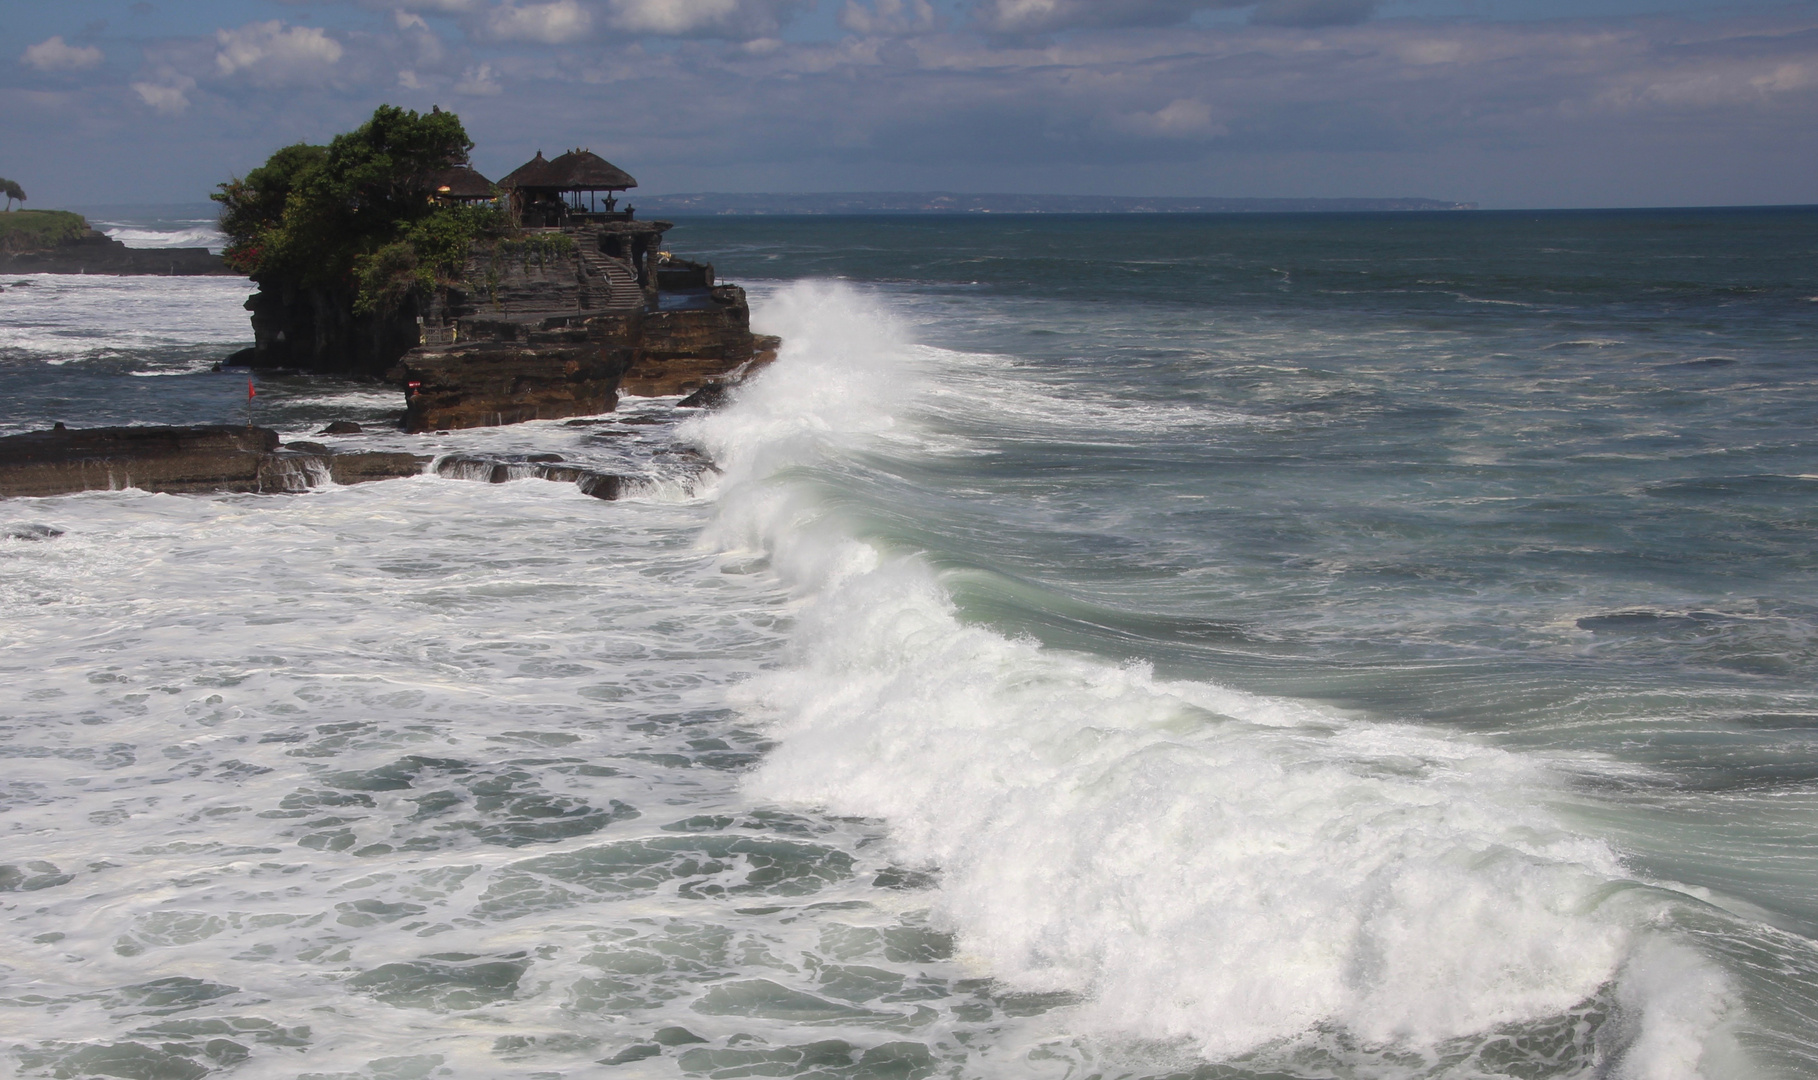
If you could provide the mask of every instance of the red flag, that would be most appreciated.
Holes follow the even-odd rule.
[[[253,381],[249,379],[247,388],[249,400],[256,396],[256,392]]]

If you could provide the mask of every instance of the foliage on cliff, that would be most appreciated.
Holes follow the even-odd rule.
[[[5,208],[9,213],[12,208],[11,203],[16,200],[21,203],[25,202],[27,197],[21,185],[12,179],[0,178],[0,194],[4,194],[7,201]]]
[[[222,204],[221,225],[230,240],[225,255],[230,265],[263,284],[286,282],[308,288],[344,289],[352,293],[356,313],[394,309],[412,291],[458,275],[472,240],[504,229],[504,214],[489,208],[439,204],[421,180],[426,174],[464,160],[472,146],[457,115],[437,109],[425,114],[388,105],[379,107],[361,128],[337,136],[326,146],[299,144],[277,150],[265,164],[220,186],[213,199]]]
[[[0,214],[0,251],[18,252],[47,250],[78,239],[88,232],[88,224],[81,215],[67,211],[23,209],[9,213]]]

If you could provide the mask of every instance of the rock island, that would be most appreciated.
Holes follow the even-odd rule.
[[[436,109],[426,114],[382,105],[362,127],[323,146],[299,145],[279,149],[264,165],[219,187],[227,261],[260,285],[249,301],[256,344],[231,358],[234,363],[395,381],[405,393],[405,427],[412,431],[452,429],[595,414],[613,409],[620,390],[643,395],[683,394],[713,386],[773,357],[777,340],[752,335],[744,290],[716,280],[712,266],[675,257],[663,243],[671,222],[641,220],[618,197],[637,183],[628,173],[583,148],[546,159],[542,152],[494,184],[470,166],[471,145],[456,115]]]
[[[229,358],[232,363],[394,382],[403,393],[405,430],[422,432],[599,414],[615,408],[620,390],[643,395],[691,394],[682,404],[712,405],[742,374],[774,358],[778,339],[752,335],[744,290],[716,280],[713,266],[675,257],[663,243],[671,223],[640,220],[617,200],[636,180],[585,148],[546,159],[541,152],[495,184],[471,168],[471,144],[455,114],[381,106],[366,124],[323,145],[291,145],[215,193],[229,245],[212,269],[174,270],[170,251],[135,253],[167,261],[161,273],[224,272],[248,275],[260,289],[247,300],[256,344]],[[314,442],[281,443],[276,431],[248,426],[67,429],[0,437],[0,498],[128,487],[167,492],[304,490],[326,480],[347,484],[416,474],[432,461],[426,454],[336,451]],[[554,455],[533,455],[515,464],[450,456],[437,468],[447,474],[499,482],[522,475],[570,483],[600,499],[618,498],[622,478],[563,463]],[[102,250],[77,214],[30,224],[54,238],[33,248]],[[94,272],[147,272],[96,261]],[[5,215],[25,226],[25,211]]]

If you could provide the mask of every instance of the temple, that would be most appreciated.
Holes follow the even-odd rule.
[[[447,201],[501,200],[517,227],[510,237],[473,245],[459,281],[447,284],[419,307],[417,345],[404,354],[392,374],[407,386],[406,428],[417,430],[469,427],[590,414],[611,409],[619,391],[651,396],[689,393],[773,358],[776,341],[751,334],[746,296],[739,286],[716,282],[712,265],[675,258],[662,244],[671,222],[637,220],[632,206],[619,207],[619,195],[638,184],[628,173],[586,149],[574,149],[549,160],[541,152],[494,185],[465,163],[435,172],[422,180],[430,198]]]

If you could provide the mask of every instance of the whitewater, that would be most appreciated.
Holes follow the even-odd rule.
[[[1360,311],[1355,280],[1284,295],[1280,276],[1352,271],[1344,237],[1276,228],[1256,255],[1237,226],[1208,218],[1210,258],[1140,238],[1115,262],[1093,224],[691,223],[720,266],[744,267],[760,329],[784,338],[780,358],[712,414],[631,398],[610,416],[414,438],[382,429],[397,402],[380,388],[261,373],[259,419],[295,437],[442,454],[549,452],[636,478],[612,504],[533,478],[492,485],[439,474],[283,496],[110,493],[0,501],[0,1045],[19,1076],[458,1077],[1771,1077],[1809,1074],[1816,1048],[1811,759],[1808,420],[1788,419],[1811,394],[1792,300],[1687,285],[1793,311],[1763,337],[1761,311],[1686,314],[1683,337],[1627,298],[1560,299],[1564,277],[1501,287],[1431,236]],[[234,417],[244,376],[208,370],[228,350],[245,283],[43,277],[0,293],[0,381],[9,427]],[[1129,276],[1122,303],[1082,303],[1068,261]],[[1167,294],[1183,271],[1226,275],[1216,300]],[[373,434],[314,436],[331,418],[359,419]],[[1438,306],[1499,308],[1487,325]]]

